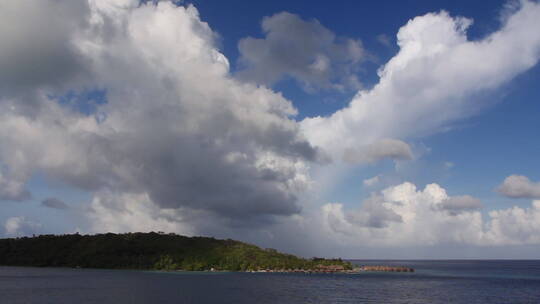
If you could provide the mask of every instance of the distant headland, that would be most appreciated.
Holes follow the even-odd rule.
[[[65,235],[43,235],[31,237],[0,239],[0,265],[9,266],[60,267],[85,268],[126,269],[180,271],[228,271],[326,273],[354,273],[364,271],[414,271],[406,268],[379,266],[365,266],[355,269],[350,262],[339,259],[313,258],[307,259],[279,252],[271,248],[264,249],[254,245],[230,239],[224,240],[206,237],[188,237],[170,233],[170,234],[151,232],[147,233],[133,233],[117,234],[111,233],[92,235],[69,234]]]
[[[352,263],[338,259],[329,259],[319,258],[305,259],[293,255],[281,253],[274,249],[263,249],[257,246],[229,239],[223,240],[205,237],[188,237],[180,235],[150,232],[151,233],[139,233],[83,235],[78,234],[60,235],[43,235],[31,237],[0,239],[0,265],[50,267],[98,268],[117,269],[208,271],[257,271],[298,270],[327,272],[352,270]]]

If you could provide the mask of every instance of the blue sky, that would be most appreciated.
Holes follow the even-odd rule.
[[[537,32],[540,9],[538,1],[342,1],[324,2],[302,1],[170,1],[102,0],[76,3],[64,1],[36,5],[26,1],[5,3],[4,29],[0,36],[9,45],[0,56],[0,105],[2,112],[0,162],[0,235],[9,236],[80,231],[84,233],[162,230],[184,234],[235,238],[304,255],[340,255],[357,258],[380,257],[404,258],[435,257],[443,252],[450,258],[538,258],[540,223],[540,144],[538,140],[540,101],[540,39]],[[43,30],[44,25],[58,10],[66,13]],[[60,201],[59,205],[46,205],[46,198]],[[21,20],[30,20],[29,24],[13,27]]]

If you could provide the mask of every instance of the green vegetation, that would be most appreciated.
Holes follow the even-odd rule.
[[[152,233],[142,233],[83,235],[76,234],[68,235],[43,235],[31,238],[27,237],[7,239],[0,239],[0,265],[51,267],[66,267],[130,269],[186,270],[190,271],[217,270],[237,271],[271,269],[298,269],[311,270],[323,265],[340,265],[347,269],[351,269],[352,265],[348,262],[337,259],[323,259],[319,258],[305,259],[297,257],[293,255],[280,253],[274,249],[262,249],[257,246],[233,240],[221,240],[203,237],[187,237],[174,234]]]

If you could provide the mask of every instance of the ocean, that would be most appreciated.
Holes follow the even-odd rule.
[[[540,303],[540,261],[512,261],[508,260],[472,261],[457,260],[441,261],[374,261],[352,260],[357,265],[397,265],[415,268],[416,272],[412,273],[311,274],[179,272],[164,272],[84,269],[14,267],[0,267],[0,304],[12,304],[49,303],[54,304],[73,303],[77,304],[96,303],[132,304],[147,303],[344,303]]]

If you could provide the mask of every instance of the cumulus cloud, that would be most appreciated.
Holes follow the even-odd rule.
[[[306,118],[302,123],[302,128],[311,143],[326,150],[337,159],[345,157],[350,149],[354,150],[386,138],[405,140],[440,131],[454,121],[474,114],[482,105],[477,102],[479,95],[499,87],[517,75],[536,65],[540,56],[540,32],[530,30],[538,27],[540,18],[540,4],[534,2],[522,1],[519,8],[506,18],[501,28],[481,40],[472,41],[467,38],[467,28],[472,24],[472,20],[461,17],[451,17],[447,12],[431,13],[413,19],[400,29],[397,35],[397,43],[400,48],[399,52],[379,70],[379,83],[369,90],[360,91],[347,107],[327,117]]]
[[[476,211],[464,212],[452,215],[442,210],[442,204],[450,198],[442,187],[436,184],[427,185],[424,190],[417,190],[414,184],[406,182],[402,184],[384,189],[378,195],[376,200],[368,199],[367,204],[372,205],[376,202],[379,207],[378,211],[364,207],[365,201],[358,209],[346,210],[342,204],[329,204],[322,207],[322,214],[327,223],[326,227],[331,231],[342,235],[348,238],[356,238],[367,244],[376,245],[397,245],[416,244],[431,245],[448,242],[476,242],[480,237],[476,227],[481,227],[481,213]],[[378,220],[379,225],[357,225],[353,219],[360,212],[365,213],[364,217],[372,217]]]
[[[515,198],[540,198],[540,182],[533,182],[525,176],[519,175],[512,175],[507,177],[501,185],[497,189],[498,192],[508,197]]]
[[[38,222],[33,221],[26,218],[27,217],[20,216],[16,217],[11,217],[7,219],[4,226],[5,230],[5,234],[9,236],[23,236],[30,235],[37,232],[41,227],[42,225]]]
[[[454,244],[485,245],[528,244],[540,244],[540,223],[540,201],[534,201],[531,208],[516,207],[491,211],[485,220],[479,210],[482,206],[479,200],[470,196],[449,196],[444,188],[436,184],[427,185],[423,190],[418,190],[414,184],[407,182],[396,186],[389,187],[365,201],[356,209],[346,210],[343,205],[338,203],[326,204],[320,209],[327,231],[335,237],[357,245],[388,246]]]
[[[491,243],[499,245],[503,245],[540,244],[540,200],[534,200],[530,208],[523,208],[515,206],[511,208],[500,210],[494,210],[489,213],[491,221],[487,223],[487,227],[486,239]]]
[[[68,205],[63,201],[59,199],[54,197],[50,197],[43,200],[41,203],[42,206],[55,209],[67,209],[68,207]]]
[[[311,184],[307,164],[318,159],[318,152],[301,135],[297,124],[292,118],[297,112],[289,101],[269,89],[241,82],[231,77],[227,60],[216,48],[216,35],[199,17],[198,11],[192,6],[179,7],[169,2],[140,4],[136,1],[116,1],[92,0],[87,3],[88,10],[72,16],[85,25],[81,28],[64,26],[63,40],[85,65],[77,71],[88,75],[76,83],[76,88],[99,88],[106,92],[106,103],[100,104],[89,114],[64,105],[52,96],[62,96],[64,86],[31,86],[40,111],[19,111],[13,106],[24,101],[24,97],[0,99],[0,162],[4,164],[0,182],[0,190],[5,197],[20,198],[27,190],[24,186],[33,173],[39,170],[51,178],[92,193],[94,197],[92,216],[99,214],[107,224],[107,210],[114,214],[128,204],[147,206],[156,213],[147,214],[148,220],[156,220],[161,228],[174,217],[181,223],[184,214],[205,213],[207,222],[213,218],[226,218],[231,225],[241,222],[256,224],[268,223],[273,216],[297,214],[301,209],[297,196]],[[133,230],[139,230],[144,213],[132,212],[141,216],[126,217],[120,228],[130,223]],[[44,9],[40,18],[50,18],[50,12]],[[70,2],[53,2],[57,5],[71,6]],[[14,1],[4,5],[17,6],[23,2]],[[20,20],[24,20],[25,10],[21,9]],[[179,211],[164,214],[161,209]]]
[[[316,20],[304,20],[297,15],[286,12],[282,12],[272,16],[263,18],[262,27],[265,37],[260,39],[251,37],[244,38],[239,43],[240,58],[239,63],[241,69],[238,74],[240,78],[270,85],[287,76],[297,80],[308,91],[319,89],[358,89],[361,85],[356,76],[359,65],[366,57],[365,51],[360,40],[345,38],[339,38],[331,31],[323,26]]]

